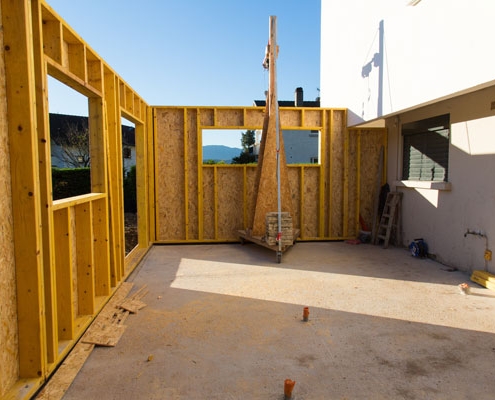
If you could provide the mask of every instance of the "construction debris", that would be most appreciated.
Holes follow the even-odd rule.
[[[101,346],[108,346],[112,347],[116,345],[125,331],[126,326],[123,324],[129,315],[129,313],[135,313],[147,305],[140,300],[148,293],[145,285],[128,298],[123,298],[119,297],[116,301],[112,301],[104,308],[84,335],[81,340],[84,343],[90,343]],[[123,283],[130,286],[128,293],[133,284],[127,283]]]
[[[131,312],[135,313],[146,305],[141,300],[148,292],[145,285],[142,287],[131,296],[127,297],[134,285],[133,283],[123,282],[106,305],[101,311],[83,336],[70,353],[57,371],[50,379],[46,385],[36,398],[41,399],[58,400],[62,398],[69,387],[91,353],[95,346],[101,346],[112,347],[117,344],[126,328],[123,324]],[[152,360],[153,356],[149,355],[148,361]]]

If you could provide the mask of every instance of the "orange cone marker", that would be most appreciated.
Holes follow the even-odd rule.
[[[284,391],[285,399],[287,400],[291,398],[292,396],[292,391],[296,382],[290,379],[286,379],[284,383]]]
[[[304,307],[303,312],[303,321],[308,321],[309,317],[309,307]]]

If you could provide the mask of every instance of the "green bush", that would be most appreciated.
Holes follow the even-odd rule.
[[[52,178],[53,200],[55,200],[91,193],[91,185],[90,168],[52,168]]]

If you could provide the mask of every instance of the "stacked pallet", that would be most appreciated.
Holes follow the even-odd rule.
[[[472,281],[477,283],[489,289],[494,290],[495,290],[495,275],[492,274],[488,272],[479,270],[475,270],[472,274],[471,279]]]
[[[289,246],[293,245],[294,238],[293,229],[292,218],[289,212],[281,212],[281,242],[282,246]],[[267,244],[272,245],[277,245],[277,237],[279,232],[278,221],[278,212],[270,212],[266,214],[266,237],[265,237]]]

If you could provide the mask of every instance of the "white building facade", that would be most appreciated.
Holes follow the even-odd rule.
[[[445,0],[403,0],[349,1],[322,0],[321,31],[321,103],[323,107],[348,107],[348,126],[385,126],[388,132],[387,163],[387,182],[393,190],[402,191],[402,234],[404,246],[420,236],[427,242],[430,254],[443,263],[468,271],[479,269],[495,273],[489,250],[495,250],[495,125],[495,55],[493,49],[495,2],[491,0],[453,1]]]

